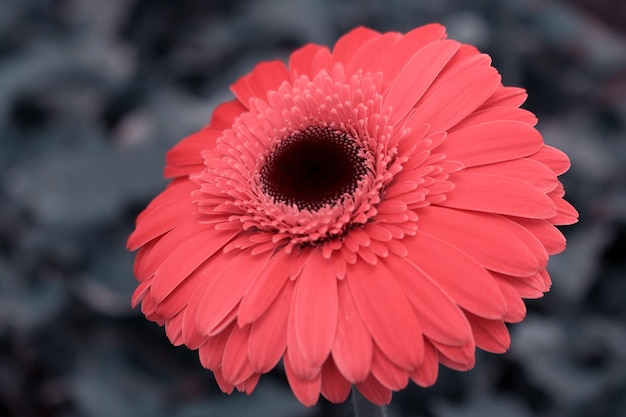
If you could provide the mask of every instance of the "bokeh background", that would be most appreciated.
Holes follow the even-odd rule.
[[[0,1],[0,414],[4,416],[185,417],[230,416],[349,416],[351,404],[331,405],[322,399],[316,407],[304,408],[293,397],[279,369],[263,377],[254,395],[220,393],[210,372],[201,368],[195,352],[170,346],[163,330],[128,305],[135,283],[132,273],[133,256],[124,249],[138,212],[166,185],[161,175],[166,149],[206,124],[215,105],[231,97],[228,86],[260,60],[285,59],[292,50],[308,42],[331,44],[344,32],[360,24],[380,30],[404,31],[435,20],[447,25],[451,38],[474,44],[491,55],[506,84],[526,87],[531,97],[524,106],[537,114],[545,141],[569,153],[574,167],[563,178],[569,200],[581,211],[580,223],[563,229],[569,241],[568,251],[551,259],[553,289],[544,299],[528,301],[528,320],[511,327],[513,346],[506,355],[478,354],[476,369],[462,374],[442,368],[438,384],[426,390],[412,385],[394,396],[389,416],[478,417],[617,417],[626,415],[626,8],[622,0],[381,1],[246,1]]]

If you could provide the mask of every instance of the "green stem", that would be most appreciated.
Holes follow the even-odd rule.
[[[353,386],[352,389],[352,402],[354,409],[354,417],[387,417],[387,414],[385,406],[379,406],[372,403],[368,400]]]

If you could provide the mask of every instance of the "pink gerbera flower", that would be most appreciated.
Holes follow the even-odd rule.
[[[537,298],[549,289],[548,255],[563,251],[566,240],[554,226],[577,222],[577,211],[563,199],[564,191],[557,177],[570,167],[566,154],[544,144],[533,114],[518,107],[527,98],[523,89],[504,87],[488,56],[470,46],[446,39],[444,27],[433,23],[404,34],[359,28],[340,38],[332,51],[323,46],[309,44],[291,54],[288,66],[279,61],[262,63],[231,87],[236,98],[217,107],[208,126],[183,140],[168,153],[165,173],[173,182],[141,213],[127,246],[138,251],[134,271],[140,283],[131,303],[140,304],[147,318],[163,325],[172,343],[199,350],[200,362],[214,373],[221,390],[252,392],[261,376],[282,361],[292,391],[305,406],[315,404],[320,393],[333,403],[345,400],[353,384],[373,404],[389,403],[392,391],[403,389],[410,379],[424,388],[436,382],[439,362],[455,370],[469,370],[474,364],[476,347],[498,354],[508,349],[510,340],[505,322],[520,322],[526,313],[522,298]]]

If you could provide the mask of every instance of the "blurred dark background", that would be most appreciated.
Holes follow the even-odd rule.
[[[528,301],[528,320],[511,327],[513,346],[507,355],[478,354],[477,366],[472,372],[458,373],[442,368],[438,384],[427,390],[412,385],[394,396],[389,416],[478,417],[618,417],[626,414],[626,5],[622,0],[382,1],[184,1],[0,1],[0,385],[1,416],[153,416],[199,417],[204,416],[349,416],[350,404],[332,406],[323,400],[311,410],[300,405],[293,397],[280,370],[263,377],[253,396],[220,394],[211,374],[200,366],[196,353],[170,345],[163,330],[128,305],[135,284],[131,255],[124,246],[137,214],[165,185],[161,175],[166,149],[206,124],[215,105],[231,96],[227,87],[260,60],[285,59],[292,50],[308,42],[331,44],[344,32],[358,25],[401,32],[435,20],[446,24],[451,38],[474,44],[491,55],[506,84],[527,87],[530,97],[525,107],[537,114],[545,141],[569,153],[574,166],[563,178],[569,200],[581,211],[581,223],[563,229],[569,241],[568,251],[550,260],[554,288],[544,299]]]

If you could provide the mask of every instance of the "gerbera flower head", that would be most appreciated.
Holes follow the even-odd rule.
[[[473,368],[476,347],[494,353],[504,353],[511,343],[505,323],[520,322],[526,313],[522,298],[537,298],[549,289],[548,255],[563,251],[566,242],[555,226],[577,222],[577,211],[563,199],[564,190],[557,177],[570,167],[566,154],[544,144],[533,114],[519,107],[527,96],[521,88],[504,87],[488,56],[467,45],[446,39],[444,27],[433,23],[404,34],[358,28],[341,37],[333,49],[311,44],[294,51],[287,65],[279,61],[260,64],[230,87],[236,98],[217,107],[208,126],[180,142],[167,154],[166,176],[173,180],[139,217],[127,246],[138,251],[134,271],[140,283],[131,301],[150,319],[164,326],[171,343],[199,350],[201,364],[213,372],[222,391],[253,391],[260,377],[281,362],[294,395],[305,405],[315,404],[320,394],[335,403],[345,400],[353,384],[372,403],[384,404],[411,380],[424,387],[436,382],[439,363],[459,371]]]

